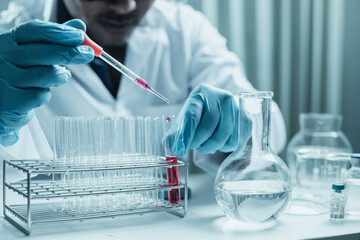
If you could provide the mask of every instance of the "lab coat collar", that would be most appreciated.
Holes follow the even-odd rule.
[[[141,77],[148,76],[148,67],[150,59],[144,58],[144,56],[151,56],[150,52],[151,53],[155,51],[154,49],[162,49],[157,47],[158,45],[163,43],[159,39],[163,34],[157,34],[161,30],[158,23],[157,18],[156,6],[152,6],[146,14],[139,25],[134,30],[127,41],[127,49],[125,59],[125,65],[134,72]],[[120,88],[118,92],[117,99],[120,99],[124,97],[129,94],[129,89],[136,91],[143,91],[140,89],[134,89],[139,87],[136,86],[127,79],[122,75],[120,84]],[[144,79],[147,81],[151,84],[151,79]]]
[[[97,99],[101,102],[102,102],[106,103],[110,105],[114,105],[115,104],[115,100],[111,94],[98,76],[88,64],[82,64],[80,65],[70,65],[66,66],[72,73],[74,79],[76,79],[79,84],[83,88],[88,92],[96,99]]]
[[[43,17],[44,21],[57,22],[57,12],[58,0],[45,0],[44,2],[43,13]]]
[[[146,72],[148,61],[144,56],[149,56],[148,52],[153,50],[155,46],[154,42],[151,40],[152,36],[151,35],[151,31],[148,26],[138,26],[133,32],[129,38],[127,42],[127,48],[126,52],[124,65],[126,66],[139,76],[142,77],[146,76]],[[136,86],[123,75],[122,74],[119,89],[117,95],[117,100],[125,98],[129,93],[129,91],[144,91],[141,89],[134,89],[139,87]]]

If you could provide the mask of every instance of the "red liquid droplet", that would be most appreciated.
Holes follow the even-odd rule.
[[[168,116],[166,119],[167,122],[170,122],[171,120],[170,116],[169,118]]]
[[[176,186],[179,185],[179,170],[177,166],[171,168],[167,168],[167,175],[168,185],[172,186]],[[180,199],[180,189],[173,189],[169,191],[168,192],[168,196],[170,203],[174,204],[174,205],[179,203]],[[166,157],[166,163],[176,163],[178,162],[178,158],[176,157]]]
[[[137,83],[143,88],[146,89],[151,89],[148,83],[144,80],[140,78],[138,78],[134,81]]]

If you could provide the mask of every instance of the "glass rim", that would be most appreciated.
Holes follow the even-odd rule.
[[[343,152],[335,152],[331,153],[327,153],[325,156],[326,159],[329,160],[333,160],[333,161],[341,159],[344,160],[349,160],[350,162],[351,157],[351,153]]]
[[[300,114],[300,118],[307,118],[311,117],[313,118],[317,118],[321,117],[322,119],[326,118],[327,119],[337,119],[342,118],[342,115],[340,114],[327,113],[311,112],[306,113],[302,112]]]
[[[240,97],[255,98],[270,98],[274,96],[272,95],[274,95],[272,91],[254,91],[252,92],[242,92],[238,93],[239,98]]]

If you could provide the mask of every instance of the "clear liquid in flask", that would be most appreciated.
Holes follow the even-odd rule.
[[[236,181],[224,182],[215,188],[215,193],[218,203],[220,204],[226,215],[238,221],[245,222],[261,222],[272,218],[276,218],[286,207],[290,198],[291,190],[284,188],[281,182],[272,180],[271,181],[265,180],[252,180],[250,181]]]

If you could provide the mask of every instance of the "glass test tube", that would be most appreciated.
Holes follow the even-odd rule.
[[[174,155],[172,148],[173,140],[170,136],[165,139],[165,149],[166,163],[176,163],[178,162],[178,158]],[[166,169],[167,173],[167,177],[168,185],[170,186],[174,186],[179,185],[179,170],[177,166],[173,166],[175,167],[168,168]],[[168,192],[168,196],[170,203],[174,205],[179,203],[180,199],[180,189],[173,189],[169,191]],[[168,131],[171,127],[171,122],[174,116],[164,116],[162,117],[164,132],[164,136]]]
[[[57,117],[55,127],[55,164],[86,167],[97,166],[106,166],[113,164],[123,164],[153,162],[158,162],[162,156],[166,156],[166,163],[177,163],[177,159],[172,152],[172,141],[168,141],[165,148],[162,147],[162,137],[170,128],[173,116],[160,118],[138,117],[117,118],[104,116],[105,117]],[[75,172],[67,172],[62,175],[62,182],[69,188],[85,188],[91,186],[98,188],[109,187],[133,187],[163,184],[161,172],[159,168],[133,169],[113,171]],[[127,198],[131,202],[121,204],[122,194],[117,194],[106,196],[95,196],[91,198],[65,198],[62,203],[62,210],[69,209],[84,213],[90,211],[101,211],[101,209],[113,209],[121,206],[127,208],[136,201],[132,198],[139,198],[138,206],[145,206],[151,204],[161,204],[164,200],[164,191],[159,191],[136,194],[127,194]],[[179,174],[178,167],[168,167],[167,172],[167,182],[169,186],[175,186],[179,184]],[[180,189],[173,189],[168,192],[169,201],[173,204],[178,204],[180,200]]]

